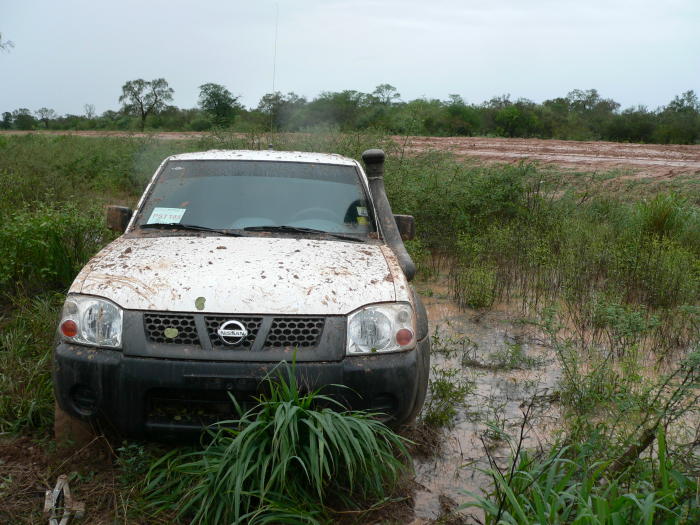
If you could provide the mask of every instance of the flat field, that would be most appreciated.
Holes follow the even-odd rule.
[[[584,171],[630,170],[635,177],[671,178],[681,175],[700,174],[700,145],[680,145],[634,144],[626,143],[507,138],[463,137],[391,136],[392,140],[403,147],[407,153],[424,153],[430,151],[449,153],[460,159],[470,159],[506,163],[524,161],[536,162]],[[65,135],[88,137],[117,137],[150,138],[161,140],[198,140],[211,134],[204,132],[179,132],[131,133],[111,131],[48,131],[44,132],[0,131],[0,135],[20,134]],[[246,139],[246,134],[234,134],[239,138]]]

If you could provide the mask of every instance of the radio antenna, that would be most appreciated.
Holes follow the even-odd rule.
[[[276,10],[275,25],[274,50],[273,59],[272,84],[272,92],[273,98],[275,95],[276,69],[277,51],[278,33],[279,11],[279,5],[277,2],[275,5]],[[270,131],[274,133],[274,108],[271,108],[270,117]]]
[[[273,63],[272,86],[272,92],[275,92],[276,68],[277,51],[278,33],[279,9],[279,4],[275,3],[276,10],[275,29],[274,48]]]

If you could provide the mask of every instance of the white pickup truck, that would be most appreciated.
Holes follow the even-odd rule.
[[[107,222],[124,233],[89,261],[72,284],[63,309],[54,356],[54,383],[57,403],[56,430],[60,439],[100,425],[125,437],[164,439],[199,433],[207,425],[232,416],[231,394],[245,407],[264,387],[264,378],[278,363],[294,361],[300,387],[310,390],[320,388],[349,408],[372,410],[393,427],[413,421],[424,403],[429,369],[429,331],[424,306],[409,282],[416,270],[401,240],[413,236],[413,217],[393,215],[384,190],[383,176],[384,152],[372,149],[362,154],[367,172],[353,159],[331,154],[269,151],[211,151],[175,155],[163,160],[134,211],[111,206]]]

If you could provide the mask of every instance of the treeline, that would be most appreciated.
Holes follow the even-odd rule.
[[[509,95],[498,96],[479,104],[468,104],[460,95],[451,95],[445,100],[422,98],[404,102],[395,86],[380,84],[371,94],[357,91],[324,92],[310,100],[297,94],[276,92],[264,95],[256,107],[244,108],[225,86],[211,83],[200,86],[199,108],[185,109],[168,104],[174,92],[163,78],[150,81],[139,79],[123,84],[120,109],[96,115],[94,106],[87,104],[83,115],[57,115],[51,108],[41,108],[34,112],[24,108],[2,113],[0,128],[26,130],[50,129],[57,130],[125,130],[204,131],[219,127],[245,132],[258,131],[312,131],[322,129],[349,131],[375,129],[397,134],[440,136],[487,136],[584,140],[602,140],[649,143],[695,144],[700,142],[700,101],[693,90],[677,96],[666,105],[655,109],[639,106],[622,109],[618,102],[601,96],[595,89],[572,91],[565,96],[536,103],[527,99],[511,100]]]

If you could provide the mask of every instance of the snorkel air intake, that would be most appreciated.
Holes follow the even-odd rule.
[[[416,272],[416,267],[406,249],[397,226],[390,204],[386,195],[384,183],[384,169],[385,153],[379,149],[370,149],[362,153],[362,159],[364,163],[371,193],[380,226],[386,242],[392,249],[407,279],[412,280]]]

